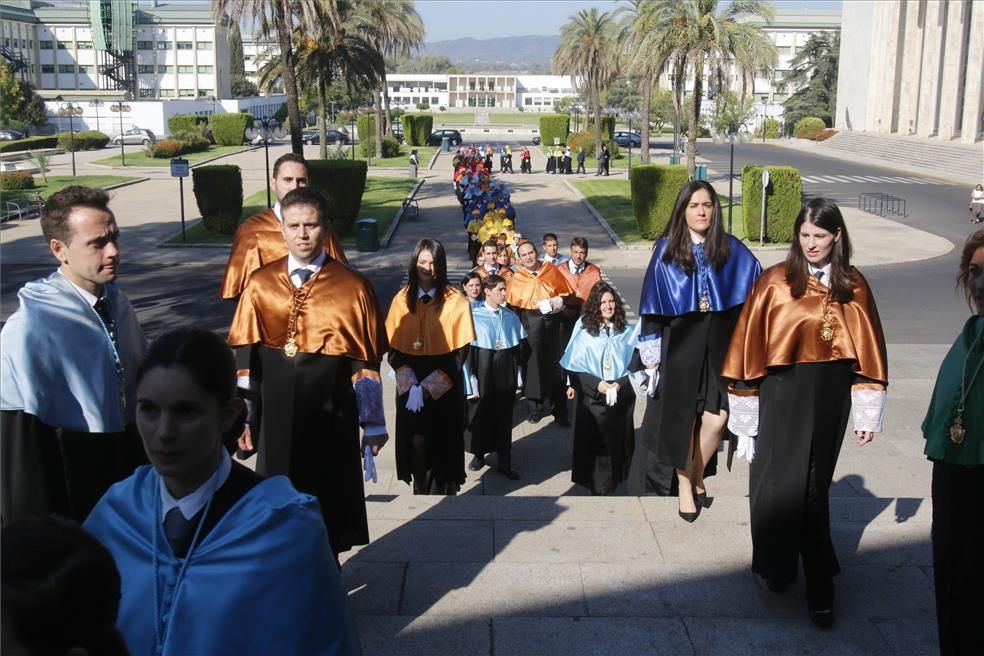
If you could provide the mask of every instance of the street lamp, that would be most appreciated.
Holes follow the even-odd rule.
[[[733,170],[734,160],[734,146],[735,140],[739,133],[739,127],[736,123],[731,122],[728,127],[727,133],[729,138],[730,144],[729,182],[729,196],[728,219],[728,233],[732,234],[732,218],[733,196],[733,186],[734,174]]]
[[[123,128],[123,113],[131,111],[131,106],[121,100],[114,103],[112,103],[110,107],[111,111],[118,113],[120,118],[120,146],[121,150],[122,166],[126,167],[125,158],[125,154]]]
[[[631,175],[632,157],[632,139],[633,141],[632,122],[634,118],[637,123],[641,120],[641,116],[639,112],[635,111],[624,112],[624,116],[628,119],[628,130],[629,134],[628,141],[628,174]],[[640,150],[644,147],[642,143],[640,143]],[[644,146],[648,149],[648,143]]]
[[[267,208],[272,207],[270,185],[269,140],[272,138],[282,139],[287,134],[278,119],[271,117],[254,119],[253,126],[245,131],[245,136],[251,141],[258,137],[262,138],[264,143],[265,152],[267,188]]]
[[[70,134],[72,158],[72,176],[76,177],[76,163],[75,154],[74,131],[74,117],[83,115],[84,109],[79,105],[68,102],[61,105],[57,112],[60,117],[68,117],[70,121]]]
[[[575,126],[574,131],[576,134],[579,133],[579,118],[582,108],[580,102],[574,102],[571,107],[574,115]]]
[[[106,104],[101,100],[97,99],[89,100],[88,106],[95,109],[96,124],[96,130],[101,131],[100,127],[99,118],[99,108]]]
[[[356,126],[356,119],[357,111],[354,106],[351,113],[351,130],[350,134],[351,152],[352,160],[355,161],[355,148]]]

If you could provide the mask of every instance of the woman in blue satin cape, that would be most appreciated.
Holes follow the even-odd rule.
[[[84,527],[109,549],[121,574],[122,588],[118,626],[130,653],[183,656],[191,654],[361,654],[361,648],[316,498],[296,491],[285,476],[264,479],[231,459],[228,451],[243,428],[244,402],[236,396],[236,368],[231,350],[212,332],[185,328],[164,335],[150,349],[137,374],[137,425],[150,463],[110,489],[88,517]]]
[[[572,481],[588,488],[596,495],[609,495],[627,478],[634,448],[634,423],[635,394],[629,379],[629,366],[633,362],[640,326],[627,324],[622,300],[615,289],[602,280],[592,288],[584,304],[582,313],[560,362],[568,377],[567,398],[575,400],[574,434],[572,453]]]
[[[642,436],[632,466],[630,489],[635,494],[679,495],[680,516],[693,522],[702,507],[710,506],[703,479],[715,472],[717,451],[726,426],[728,410],[727,389],[718,376],[740,309],[762,267],[754,256],[738,239],[726,233],[722,224],[720,202],[714,188],[705,181],[691,181],[681,190],[668,224],[656,243],[644,280],[640,308],[641,321],[639,353],[650,379]]]

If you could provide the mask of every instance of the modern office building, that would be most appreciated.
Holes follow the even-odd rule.
[[[979,0],[909,0],[897,2],[855,1],[842,3],[842,33],[835,126],[838,130],[853,130],[960,141],[969,144],[980,142],[984,134],[984,3]]]
[[[569,76],[549,75],[524,75],[489,73],[469,74],[417,74],[395,73],[387,75],[387,83],[391,106],[413,109],[420,103],[426,103],[432,108],[444,107],[450,110],[459,109],[482,109],[510,111],[521,108],[525,111],[538,112],[552,112],[556,101],[566,97],[577,97]]]

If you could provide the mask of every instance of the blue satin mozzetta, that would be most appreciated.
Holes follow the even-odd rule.
[[[561,367],[569,371],[588,374],[607,381],[616,380],[629,374],[628,368],[632,359],[633,351],[638,346],[639,324],[627,326],[623,332],[609,336],[603,327],[597,336],[592,336],[584,327],[582,321],[578,322],[560,362]],[[606,355],[610,356],[611,366],[607,370],[604,366]]]
[[[470,344],[474,347],[497,350],[496,342],[500,340],[504,343],[497,349],[502,349],[514,347],[527,337],[526,331],[515,312],[507,308],[500,308],[498,316],[489,309],[484,303],[471,309],[475,328],[476,339]]]
[[[701,271],[697,266],[692,274],[687,274],[673,263],[664,262],[662,258],[669,241],[664,237],[657,241],[644,279],[640,305],[640,314],[667,316],[676,316],[699,311],[701,292]],[[762,268],[755,256],[735,237],[728,235],[730,256],[720,270],[707,266],[704,275],[711,312],[727,310],[744,302],[754,282],[761,273]]]

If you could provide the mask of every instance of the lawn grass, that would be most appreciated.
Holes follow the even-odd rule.
[[[417,181],[410,178],[378,177],[368,177],[358,218],[375,218],[378,222],[379,236],[383,235],[391,224],[396,211],[401,205],[403,200]],[[206,229],[203,222],[199,222],[186,231],[186,244],[231,244],[234,236],[214,233]],[[244,199],[243,210],[240,218],[240,222],[266,209],[266,189],[262,189]],[[180,233],[168,240],[168,244],[182,244]],[[354,235],[342,239],[346,242],[352,241]]]
[[[398,168],[407,169],[409,162],[409,156],[412,149],[417,149],[421,167],[426,168],[434,154],[440,148],[436,146],[411,146],[407,144],[400,144],[400,154],[395,157],[385,158],[377,158],[374,154],[371,161],[371,168]],[[355,144],[355,160],[360,161],[366,161],[366,157],[362,155],[360,145]],[[352,145],[341,146],[347,155],[347,159],[351,159]],[[305,146],[305,152],[312,148],[314,153],[318,152],[318,146]],[[329,146],[329,153],[332,153],[336,146]],[[316,158],[312,156],[308,160]]]
[[[489,112],[489,120],[491,124],[515,124],[538,125],[540,113],[529,112],[505,112],[501,113]]]
[[[208,151],[184,154],[179,157],[189,161],[190,165],[215,157],[240,152],[248,149],[241,146],[212,146]],[[127,152],[126,167],[169,167],[171,159],[167,158],[162,159],[146,157],[143,152]],[[122,158],[119,154],[114,156],[93,161],[92,163],[117,168],[123,167]]]
[[[434,117],[433,126],[444,125],[472,125],[475,121],[475,112],[430,112],[419,115],[430,115]]]
[[[36,193],[40,193],[45,200],[51,195],[71,185],[80,185],[98,188],[102,188],[138,179],[134,176],[120,176],[106,175],[84,176],[57,176],[49,175],[46,185],[40,176],[35,176],[35,188],[22,190],[3,190],[2,195],[3,201],[33,200]]]
[[[628,180],[577,180],[571,182],[588,200],[626,244],[650,242],[640,232],[634,214],[631,202],[630,184]],[[740,203],[734,203],[732,211],[732,228],[734,236],[742,240],[744,239],[744,228],[742,218],[742,208]],[[727,226],[727,203],[726,198],[722,211],[722,218]]]

